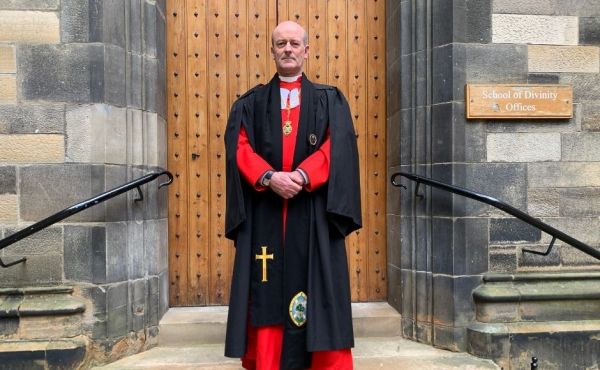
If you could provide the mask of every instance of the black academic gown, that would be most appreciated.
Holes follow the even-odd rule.
[[[340,91],[331,86],[312,84],[303,74],[301,92],[302,99],[294,159],[294,168],[321,146],[328,132],[331,138],[329,183],[312,192],[303,191],[288,201],[287,222],[284,239],[282,222],[283,200],[272,191],[257,192],[241,178],[236,158],[240,127],[244,125],[252,148],[278,171],[282,168],[282,129],[280,107],[279,79],[276,75],[268,84],[255,87],[235,102],[231,110],[225,135],[227,180],[226,237],[235,241],[236,249],[225,348],[225,355],[229,357],[241,357],[246,353],[248,319],[256,326],[280,324],[284,326],[281,369],[302,369],[310,366],[310,352],[348,348],[354,345],[351,311],[351,300],[344,237],[361,226],[360,193],[358,155],[355,133],[348,104]],[[300,291],[307,294],[307,322],[299,328],[289,317],[290,300]],[[262,282],[262,262],[254,257],[262,253],[261,246],[267,246],[274,259],[268,261],[268,283]]]

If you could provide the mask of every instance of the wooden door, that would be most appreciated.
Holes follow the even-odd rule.
[[[385,111],[385,0],[168,0],[167,4],[168,168],[176,176],[169,190],[169,290],[171,306],[223,305],[228,303],[234,248],[224,235],[225,189],[224,134],[229,108],[234,100],[255,84],[268,82],[276,70],[270,54],[271,32],[280,21],[291,19],[301,24],[309,33],[310,56],[306,68],[307,76],[315,82],[336,85],[343,91],[350,104],[357,132],[360,160],[364,228],[348,237],[347,245],[353,301],[385,300],[386,296],[386,239],[385,202],[386,176]]]

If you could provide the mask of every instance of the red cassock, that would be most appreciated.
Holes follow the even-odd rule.
[[[242,366],[247,369],[258,370],[278,370],[279,368],[283,337],[283,325],[255,327],[248,323],[248,333],[247,350],[242,360]],[[259,181],[266,171],[273,170],[272,166],[268,163],[254,151],[249,143],[246,131],[242,126],[238,140],[237,163],[242,177],[258,191],[266,191],[265,187],[259,185]],[[328,181],[330,153],[330,141],[328,137],[320,148],[302,162],[298,167],[307,175],[309,182],[304,188],[305,192],[317,189]],[[352,356],[350,348],[341,350],[313,352],[311,370],[341,370],[352,369]],[[296,169],[292,168],[300,111],[299,104],[288,111],[285,107],[281,111],[281,121],[284,122],[289,119],[292,125],[292,132],[288,135],[282,134],[283,155],[282,160],[283,171],[292,171]],[[282,95],[282,102],[290,104],[289,93],[284,90],[291,91],[295,89],[299,92],[301,87],[301,77],[292,82],[280,81],[280,88],[284,89]],[[287,201],[284,201],[283,224],[285,233]]]

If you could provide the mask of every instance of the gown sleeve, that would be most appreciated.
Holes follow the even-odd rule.
[[[308,182],[305,188],[309,192],[317,189],[326,183],[327,183],[329,176],[330,154],[330,138],[328,134],[326,139],[318,150],[317,150],[304,160],[298,167],[300,169],[308,176]]]
[[[260,185],[259,181],[265,172],[272,169],[272,166],[264,160],[261,156],[256,153],[250,144],[245,128],[241,126],[238,140],[238,144],[236,156],[238,168],[243,178],[258,191],[263,191],[267,188]]]

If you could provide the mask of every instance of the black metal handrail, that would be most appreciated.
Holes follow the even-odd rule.
[[[140,186],[154,180],[163,175],[168,176],[168,180],[159,184],[158,189],[171,184],[173,180],[172,174],[168,171],[153,172],[115,188],[111,189],[94,197],[71,206],[21,230],[1,240],[0,241],[0,250],[48,227],[66,218],[130,190],[136,188],[139,196],[133,201],[139,201],[143,200],[143,194]],[[25,257],[15,261],[5,264],[0,257],[0,267],[5,268],[27,261]]]
[[[431,186],[488,204],[505,212],[551,235],[552,239],[547,250],[542,252],[527,249],[523,249],[523,253],[530,253],[547,256],[550,253],[557,238],[558,239],[597,259],[600,259],[600,251],[566,234],[518,209],[490,196],[478,193],[431,179],[410,173],[402,172],[397,172],[391,176],[391,182],[394,186],[407,188],[407,187],[396,181],[397,176],[405,177],[418,183],[414,195],[422,199],[423,195],[418,194],[419,186],[422,183]]]

